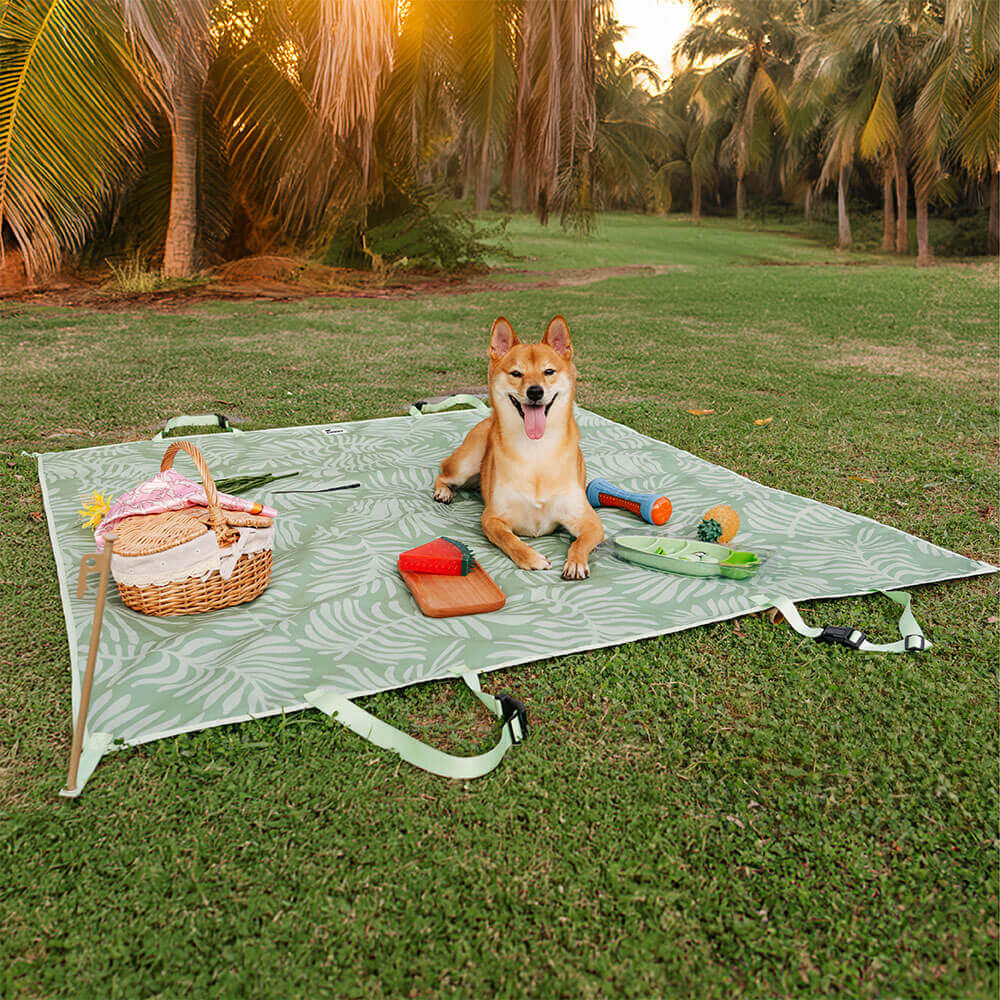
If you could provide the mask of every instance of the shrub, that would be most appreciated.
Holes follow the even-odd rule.
[[[486,224],[478,223],[462,212],[446,207],[434,199],[432,190],[428,188],[394,189],[388,193],[378,206],[369,206],[366,226],[354,218],[341,218],[336,224],[322,257],[322,263],[332,266],[373,268],[377,262],[379,267],[389,270],[400,267],[431,271],[454,271],[485,267],[489,256],[510,256],[504,241],[507,220]]]

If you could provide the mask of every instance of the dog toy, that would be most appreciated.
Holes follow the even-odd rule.
[[[736,535],[740,527],[739,517],[735,510],[726,505],[717,505],[705,513],[697,529],[697,536],[700,541],[725,545]]]
[[[663,525],[669,520],[672,512],[671,502],[666,496],[650,493],[646,494],[629,491],[610,483],[606,479],[596,478],[588,484],[586,492],[587,498],[592,507],[613,507],[627,510],[637,515],[650,524]]]
[[[706,577],[719,576],[731,579],[742,580],[754,576],[764,560],[752,552],[734,550],[722,545],[666,536],[633,535],[627,532],[613,538],[614,553],[619,559],[649,569],[691,576]]]
[[[402,553],[398,559],[399,571],[458,576],[465,576],[475,567],[476,561],[470,549],[462,543],[446,537],[442,537]]]

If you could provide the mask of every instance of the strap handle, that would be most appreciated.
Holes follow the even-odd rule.
[[[898,628],[902,638],[894,643],[870,643],[863,631],[846,626],[835,626],[829,625],[819,628],[806,625],[793,602],[785,598],[773,599],[760,594],[761,601],[767,601],[783,614],[790,627],[800,635],[824,643],[841,645],[864,652],[890,653],[921,652],[933,646],[911,612],[911,597],[908,592],[880,590],[881,594],[902,607]]]
[[[161,430],[151,440],[162,440],[168,432],[179,427],[195,427],[199,426],[214,427],[219,427],[230,433],[239,434],[243,433],[240,429],[232,425],[228,417],[223,414],[204,414],[200,415],[182,415],[169,419]]]
[[[476,673],[468,672],[461,675],[466,684],[483,704],[504,723],[498,743],[493,749],[477,756],[465,757],[455,756],[433,748],[372,715],[347,698],[326,688],[315,689],[304,696],[307,702],[332,717],[356,734],[382,748],[393,751],[413,765],[438,776],[455,779],[471,779],[483,776],[495,769],[512,745],[522,742],[528,735],[527,714],[524,705],[516,699],[506,694],[496,696],[483,692]]]
[[[215,533],[221,544],[227,544],[226,539],[232,540],[234,534],[228,530],[229,522],[219,503],[218,493],[214,480],[209,471],[204,457],[198,448],[189,442],[180,440],[170,444],[161,461],[161,472],[172,468],[176,454],[182,450],[190,456],[196,467],[206,492],[208,515],[208,525]]]
[[[488,412],[490,408],[484,400],[477,396],[469,394],[462,393],[446,397],[434,402],[423,400],[418,401],[409,408],[409,416],[417,416],[444,411],[461,405],[465,405]]]

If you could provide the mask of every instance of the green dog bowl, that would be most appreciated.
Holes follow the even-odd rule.
[[[622,560],[654,570],[691,576],[706,577],[718,576],[740,580],[753,577],[763,561],[752,552],[734,550],[722,545],[672,537],[623,533],[616,536],[613,541],[615,555]]]

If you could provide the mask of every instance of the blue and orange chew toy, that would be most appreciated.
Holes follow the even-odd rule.
[[[432,541],[402,553],[398,558],[398,567],[400,571],[442,575],[463,576],[469,574],[476,564],[474,556],[470,549],[460,542],[446,537],[441,537]]]
[[[587,498],[592,507],[614,507],[629,511],[637,515],[650,524],[663,525],[668,521],[672,513],[671,501],[665,496],[652,493],[636,493],[615,485],[602,478],[595,478],[588,484],[586,492]]]

